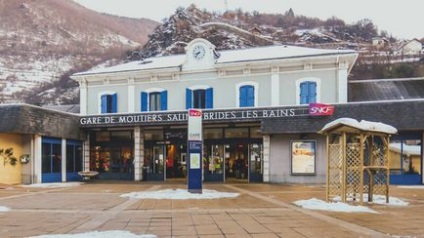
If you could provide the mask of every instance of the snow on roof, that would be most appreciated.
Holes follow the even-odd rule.
[[[357,52],[350,50],[319,49],[291,46],[281,45],[277,46],[259,47],[246,49],[236,50],[220,51],[220,56],[217,60],[216,64],[222,64],[236,62],[244,62],[262,60],[266,60],[290,58],[316,56],[344,54],[352,54]],[[184,63],[186,58],[185,54],[178,55],[157,57],[148,58],[138,61],[133,61],[126,63],[106,68],[97,68],[87,71],[74,74],[74,76],[88,75],[91,74],[112,73],[130,71],[178,67]]]
[[[164,68],[178,67],[183,63],[185,59],[185,55],[174,55],[172,56],[154,57],[145,59],[143,60],[133,61],[109,67],[103,68],[95,68],[87,71],[74,74],[74,76],[93,74],[110,73],[124,72],[129,71],[144,70]]]
[[[410,145],[398,143],[390,143],[389,145],[389,149],[396,152],[404,154],[408,156],[415,155],[420,155],[421,153],[421,145]]]
[[[325,132],[332,129],[343,125],[358,129],[364,131],[374,132],[378,132],[390,134],[395,134],[397,133],[397,129],[389,125],[382,123],[378,122],[374,122],[363,120],[362,119],[359,123],[357,120],[350,118],[339,118],[325,125],[320,132]]]

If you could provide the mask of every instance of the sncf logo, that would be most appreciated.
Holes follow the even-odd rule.
[[[201,117],[202,116],[202,112],[200,110],[190,109],[189,112],[189,116],[197,117]]]
[[[309,115],[316,116],[328,116],[333,115],[334,111],[334,106],[320,103],[312,103],[310,104],[309,105]]]

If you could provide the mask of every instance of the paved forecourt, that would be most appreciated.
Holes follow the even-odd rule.
[[[131,199],[119,196],[125,193],[169,189],[187,189],[187,185],[183,183],[107,182],[96,181],[72,187],[42,188],[0,185],[0,207],[8,207],[10,211],[0,212],[0,237],[24,237],[51,234],[71,234],[95,231],[122,230],[138,234],[151,234],[161,237],[388,237],[393,236],[424,237],[424,228],[420,225],[424,212],[424,189],[406,189],[391,187],[391,195],[407,200],[411,205],[400,207],[377,205],[366,205],[379,213],[346,213],[308,210],[292,205],[296,200],[316,198],[324,200],[325,186],[317,186],[262,184],[244,184],[240,183],[214,184],[204,183],[202,188],[224,192],[239,193],[239,197],[233,198],[177,200],[165,199]]]

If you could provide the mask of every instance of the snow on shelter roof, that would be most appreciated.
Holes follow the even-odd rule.
[[[269,46],[235,50],[219,51],[220,57],[216,60],[216,64],[220,64],[240,62],[280,59],[317,56],[352,54],[356,54],[356,52],[352,50],[319,49],[293,46],[279,45],[281,46]],[[112,73],[132,71],[160,69],[178,67],[182,66],[185,62],[186,58],[186,54],[182,54],[180,55],[164,56],[147,58],[142,60],[129,62],[105,68],[95,68],[87,71],[74,74],[76,76],[95,74]]]
[[[357,129],[362,131],[371,132],[376,132],[388,134],[395,134],[397,133],[397,129],[389,125],[382,123],[378,122],[374,122],[363,120],[362,119],[359,123],[357,120],[350,118],[340,118],[326,124],[321,130],[320,133],[324,133],[340,126],[346,126]]]

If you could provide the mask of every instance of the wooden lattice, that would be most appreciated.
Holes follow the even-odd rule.
[[[368,201],[372,201],[373,194],[386,196],[386,200],[388,203],[389,185],[389,160],[388,155],[389,135],[383,134],[373,134],[368,132],[348,133],[344,131],[337,131],[337,133],[331,134],[327,134],[327,148],[328,152],[327,167],[327,201],[340,197],[342,202],[353,201],[359,201],[362,205],[364,198],[364,194],[368,194]]]

